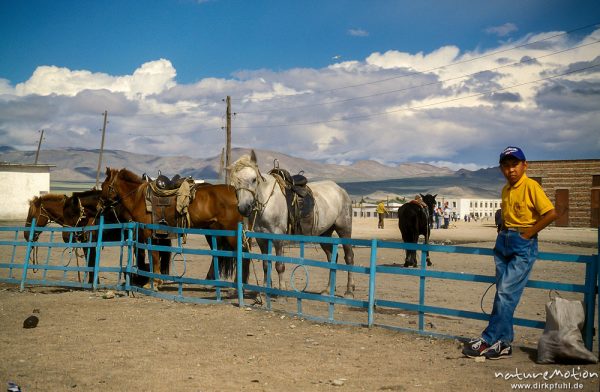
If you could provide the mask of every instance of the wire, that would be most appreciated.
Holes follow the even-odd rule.
[[[360,115],[328,120],[294,123],[270,125],[242,126],[237,126],[238,129],[267,128],[279,128],[292,126],[311,125],[330,123],[367,118],[385,115],[402,111],[414,110],[443,104],[485,95],[507,90],[513,88],[553,79],[598,67],[600,66],[600,64],[596,64],[591,66],[585,67],[575,70],[534,80],[496,89],[461,97],[454,98],[437,102],[404,108],[375,113],[366,115]]]
[[[364,99],[406,91],[413,89],[440,84],[450,81],[471,77],[482,73],[499,70],[500,69],[515,66],[522,65],[529,62],[534,62],[540,59],[578,49],[584,47],[600,43],[600,39],[592,42],[544,55],[496,67],[479,71],[476,72],[434,82],[398,89],[381,92],[364,96],[361,96],[334,101],[329,101],[283,108],[273,109],[269,109],[258,111],[251,111],[247,112],[243,111],[237,111],[236,114],[256,114],[273,112],[285,110],[292,110],[304,108],[350,102],[351,101]]]
[[[283,96],[275,96],[274,99],[285,99],[293,97],[308,95],[321,94],[351,88],[374,84],[380,83],[400,78],[422,74],[448,67],[459,65],[503,53],[549,40],[562,36],[571,34],[575,32],[593,27],[600,26],[599,22],[580,27],[561,33],[535,41],[492,52],[473,58],[432,68],[422,71],[416,71],[406,74],[398,75],[391,77],[368,82],[344,86],[332,89],[324,90],[317,90],[302,93]],[[252,102],[257,101],[262,102],[264,99],[246,99],[244,100]],[[235,99],[235,101],[243,99]]]

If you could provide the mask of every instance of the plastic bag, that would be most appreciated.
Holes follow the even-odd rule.
[[[593,353],[586,349],[583,341],[581,332],[585,319],[585,314],[583,304],[579,301],[572,301],[564,299],[560,297],[556,297],[546,304],[546,323],[544,331],[538,343],[538,352],[537,363],[546,363],[577,362],[575,361],[597,363],[598,359]]]

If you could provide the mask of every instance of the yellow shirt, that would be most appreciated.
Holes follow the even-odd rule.
[[[538,182],[529,178],[524,173],[520,180],[513,186],[506,184],[502,190],[502,212],[504,223],[506,227],[531,227],[538,221],[540,217],[554,208],[552,203],[547,196]]]
[[[377,207],[376,211],[378,214],[382,214],[386,212],[388,212],[387,211],[383,203],[379,203]]]

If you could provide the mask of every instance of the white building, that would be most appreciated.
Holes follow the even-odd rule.
[[[446,202],[453,213],[460,219],[464,219],[465,215],[475,219],[489,218],[493,219],[496,210],[500,208],[501,199],[481,199],[475,198],[471,199],[463,198],[450,198],[438,195],[436,199],[438,207],[443,208]],[[377,218],[376,208],[378,204],[372,203],[355,203],[353,206],[353,217],[373,218]],[[387,213],[385,218],[397,218],[397,210],[403,204],[396,202],[390,202],[386,204]]]
[[[501,199],[484,199],[475,198],[471,199],[463,198],[449,198],[438,195],[436,199],[438,207],[444,208],[446,201],[452,212],[456,214],[459,219],[464,219],[465,215],[477,218],[477,219],[486,218],[493,218],[496,210],[500,209]]]
[[[376,211],[377,207],[377,203],[370,203],[366,202],[364,203],[357,203],[353,204],[353,217],[356,218],[362,217],[363,218],[379,218]],[[403,204],[398,202],[388,202],[384,203],[387,210],[385,218],[397,218],[397,209]]]
[[[50,192],[50,168],[55,165],[36,164],[38,165],[2,163],[0,165],[0,220],[20,220],[25,221],[29,207],[28,201],[35,196],[39,196]]]

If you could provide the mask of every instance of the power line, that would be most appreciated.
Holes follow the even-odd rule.
[[[583,30],[600,25],[600,23],[595,23],[580,27],[557,34],[535,41],[492,52],[487,54],[468,59],[421,71],[416,71],[373,81],[344,86],[332,89],[322,90],[316,90],[308,92],[283,96],[274,96],[271,100],[279,100],[308,95],[322,94],[345,89],[375,84],[406,77],[422,74],[449,67],[459,65],[478,60],[496,55],[514,50],[536,44],[562,36],[571,34],[578,31]],[[254,102],[254,101],[263,102],[263,100],[255,99],[246,99],[247,101]]]
[[[451,81],[474,76],[482,73],[499,70],[500,69],[515,66],[522,65],[526,63],[532,63],[540,59],[552,56],[574,50],[584,47],[600,43],[598,40],[593,42],[584,44],[548,54],[500,66],[493,68],[483,70],[472,73],[428,83],[397,89],[377,93],[368,95],[355,97],[332,101],[326,101],[317,103],[273,109],[267,109],[259,111],[251,111],[247,112],[241,111],[236,112],[236,114],[254,114],[267,113],[292,110],[319,106],[336,104],[386,95],[439,84]]]
[[[567,72],[542,78],[505,87],[491,90],[485,92],[473,94],[466,96],[454,98],[432,103],[391,110],[382,112],[363,115],[350,116],[342,118],[328,120],[294,123],[270,125],[244,126],[236,126],[241,129],[266,128],[281,128],[294,126],[323,124],[376,117],[394,113],[402,111],[415,110],[438,105],[486,95],[508,90],[514,88],[549,80],[594,68],[600,67],[600,64],[596,64],[590,66]]]

